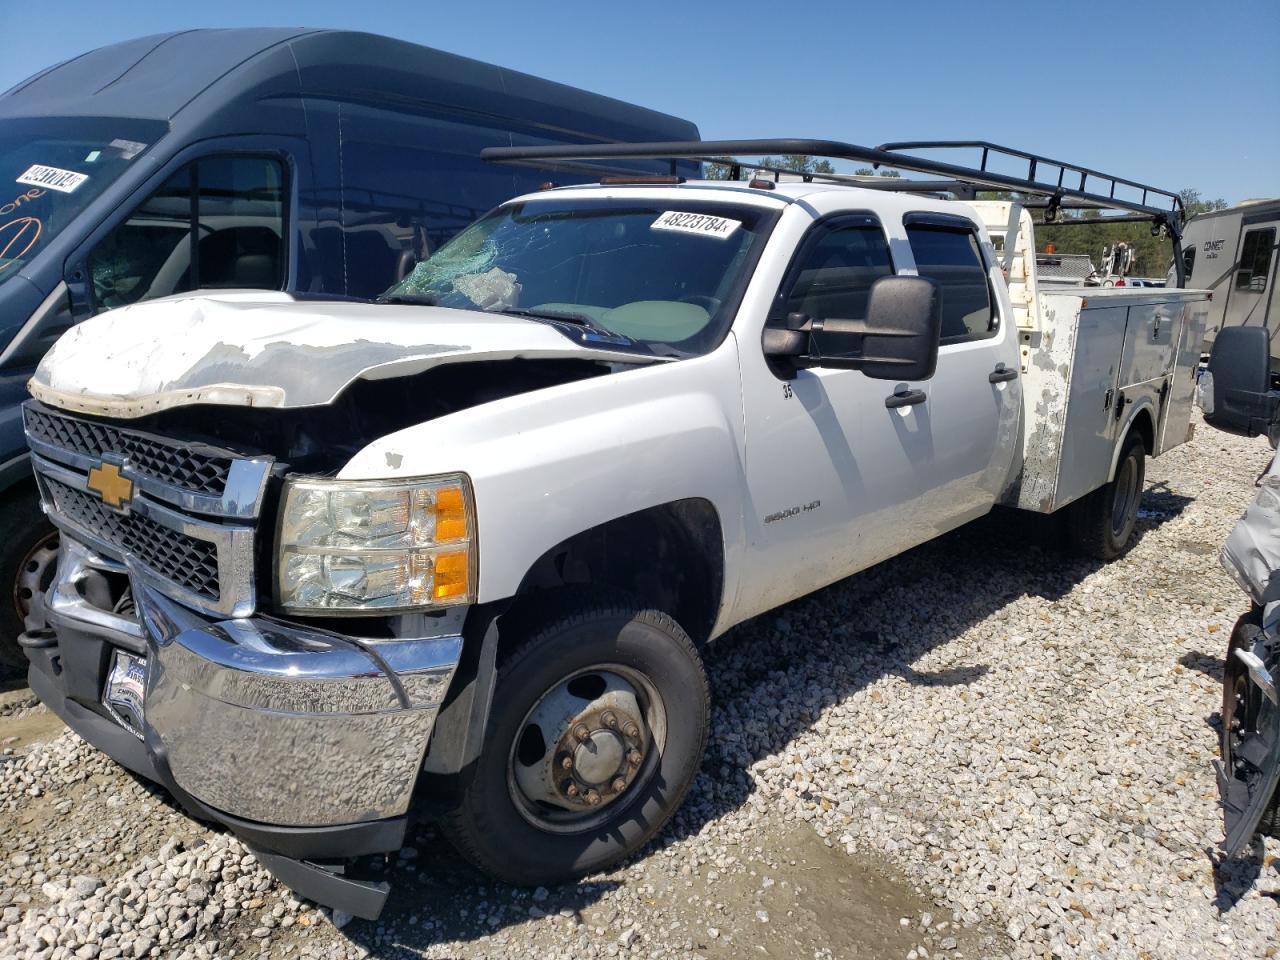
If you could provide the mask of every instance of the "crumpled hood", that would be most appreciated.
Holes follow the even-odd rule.
[[[516,317],[434,307],[330,301],[297,301],[283,293],[240,292],[211,295],[181,295],[113,310],[69,329],[45,356],[28,385],[33,397],[70,411],[126,418],[138,417],[173,407],[197,404],[291,408],[328,404],[356,379],[384,379],[415,374],[441,364],[475,360],[572,358],[645,362],[657,359],[634,353],[579,345],[549,325]]]

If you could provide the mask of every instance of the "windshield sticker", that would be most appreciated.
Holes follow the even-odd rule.
[[[651,229],[677,232],[725,239],[731,235],[742,225],[741,221],[708,215],[673,211],[665,211],[651,225]]]
[[[107,145],[111,148],[117,149],[124,160],[131,160],[144,150],[146,149],[147,144],[129,140],[121,139],[114,139]]]
[[[64,193],[72,193],[84,182],[89,179],[88,175],[54,167],[35,164],[30,167],[16,179],[17,183],[26,184],[50,189]]]

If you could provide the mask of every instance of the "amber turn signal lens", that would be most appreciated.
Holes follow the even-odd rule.
[[[470,557],[466,550],[435,555],[435,561],[432,593],[435,600],[439,601],[465,597],[469,592]]]
[[[466,500],[462,487],[443,487],[436,492],[436,521],[435,536],[436,542],[447,542],[467,538]]]

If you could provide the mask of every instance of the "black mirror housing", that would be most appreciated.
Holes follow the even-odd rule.
[[[1280,394],[1270,390],[1270,333],[1265,327],[1227,327],[1217,332],[1208,364],[1208,373],[1212,376],[1211,397],[1212,412],[1205,411],[1205,419],[1208,424],[1223,431],[1251,437],[1270,433],[1280,413]]]
[[[869,289],[866,320],[813,318],[801,313],[791,313],[784,319],[771,321],[764,330],[763,347],[767,357],[786,366],[789,374],[798,368],[812,366],[860,370],[874,379],[905,381],[929,379],[935,373],[941,328],[941,290],[935,282],[926,278],[909,276],[886,276],[877,279]],[[814,332],[860,336],[859,348],[849,354],[825,357],[816,347]]]
[[[864,374],[875,379],[906,381],[930,379],[935,373],[940,339],[942,293],[935,281],[917,276],[890,276],[878,279],[870,288],[861,368]]]

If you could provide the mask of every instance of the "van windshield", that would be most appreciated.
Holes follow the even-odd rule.
[[[158,121],[63,118],[0,120],[0,285],[14,277],[165,132],[168,125]]]
[[[777,215],[771,210],[741,204],[635,199],[570,200],[550,198],[505,206],[481,219],[421,263],[383,297],[390,301],[418,299],[448,307],[509,313],[588,326],[635,346],[671,356],[706,352],[723,340],[747,274],[748,259],[758,250]]]

